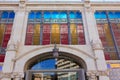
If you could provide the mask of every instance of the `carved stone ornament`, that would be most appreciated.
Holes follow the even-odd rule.
[[[20,0],[19,7],[23,9],[25,8],[26,4],[26,0]]]
[[[12,73],[11,77],[14,78],[20,78],[21,80],[22,76],[22,73],[17,72],[13,72],[15,73]]]
[[[16,42],[16,43],[12,41],[8,44],[8,45],[6,50],[9,51],[17,51],[18,50],[19,42]]]
[[[99,39],[97,40],[92,40],[91,44],[93,49],[96,50],[103,50],[104,49],[100,40]]]
[[[2,73],[1,71],[0,76],[0,80],[3,78],[11,78],[11,73]]]
[[[109,71],[108,70],[102,71],[98,71],[92,70],[87,72],[87,76],[91,77],[89,78],[94,78],[98,76],[109,76]]]

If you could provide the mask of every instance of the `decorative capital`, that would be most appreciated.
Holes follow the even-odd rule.
[[[20,9],[24,10],[26,5],[26,0],[20,0],[19,5]]]
[[[93,50],[103,50],[104,49],[100,40],[101,39],[95,39],[97,40],[92,40],[91,43]]]
[[[108,76],[109,75],[109,71],[107,70],[103,71],[97,70],[99,71],[93,70],[87,72],[87,76]]]
[[[0,80],[3,78],[11,78],[11,73],[2,73],[1,71],[0,76]]]
[[[11,75],[12,78],[22,78],[23,74],[20,72],[13,72]]]

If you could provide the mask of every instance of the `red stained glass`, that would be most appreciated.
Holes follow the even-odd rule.
[[[0,62],[4,62],[5,55],[0,54]]]
[[[6,27],[7,25],[5,32],[5,34],[11,34],[12,28],[12,24],[7,24]]]
[[[33,26],[35,25],[31,24],[28,24],[27,34],[28,33],[33,32]]]
[[[45,45],[50,44],[50,24],[44,24],[43,27],[43,39],[42,44]]]
[[[68,44],[68,28],[67,24],[61,24],[60,29],[61,40],[61,44]]]
[[[10,38],[10,34],[4,34],[4,37],[2,47],[6,48],[7,46],[7,44]]]
[[[117,23],[112,23],[112,25],[111,23],[112,27],[116,41],[118,46],[120,46],[120,28],[119,30],[120,25],[118,24],[117,26]]]
[[[85,44],[85,38],[84,33],[83,26],[84,25],[81,24],[77,25],[77,29],[78,35],[79,44]]]
[[[33,24],[29,24],[28,27],[26,36],[26,40],[25,44],[28,45],[32,45],[33,35]]]
[[[110,54],[109,53],[105,53],[105,60],[110,60]]]

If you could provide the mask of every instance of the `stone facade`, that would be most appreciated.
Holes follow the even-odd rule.
[[[12,32],[12,34],[8,44],[5,60],[3,66],[3,70],[1,74],[0,72],[0,80],[11,80],[11,78],[14,78],[16,80],[22,80],[22,79],[24,76],[25,66],[28,60],[29,60],[35,56],[40,55],[38,54],[43,54],[47,52],[51,52],[53,50],[54,46],[55,45],[40,46],[42,45],[36,46],[26,46],[24,45],[26,32],[27,22],[28,17],[28,13],[32,10],[78,10],[82,12],[83,18],[84,28],[86,41],[86,45],[57,45],[57,46],[59,49],[59,51],[69,53],[79,57],[84,61],[87,67],[87,72],[88,80],[97,80],[98,75],[99,76],[99,80],[109,80],[107,67],[106,66],[106,62],[104,58],[104,56],[103,47],[98,35],[97,27],[96,26],[96,22],[94,16],[94,11],[97,10],[120,10],[120,3],[97,3],[93,3],[88,0],[86,0],[83,2],[75,2],[71,3],[62,2],[62,1],[59,3],[56,1],[52,3],[44,2],[30,2],[25,0],[21,0],[17,2],[7,2],[1,1],[0,4],[0,10],[14,10],[15,12],[15,17]]]

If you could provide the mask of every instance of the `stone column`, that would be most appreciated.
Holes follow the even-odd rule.
[[[98,32],[96,22],[94,15],[94,11],[95,13],[94,8],[93,10],[90,4],[90,1],[85,0],[87,1],[84,2],[84,14],[86,19],[85,22],[89,35],[89,39],[91,46],[93,50],[93,56],[96,58],[94,60],[97,73],[99,71],[106,71],[107,70],[106,61],[105,61],[103,49],[104,49],[102,45],[101,40],[100,41]],[[99,80],[109,80],[109,78],[105,75],[101,77],[101,75],[97,75],[99,76]],[[90,80],[96,80],[95,75],[92,75],[90,78]]]
[[[5,60],[4,61],[3,68],[2,72],[7,74],[11,73],[12,74],[14,72],[16,61],[15,59],[16,57],[19,53],[20,42],[21,42],[22,29],[24,21],[24,19],[25,11],[23,7],[25,6],[21,5],[20,6],[17,11],[16,9],[15,12],[15,16],[13,24],[13,26],[10,39],[7,46]],[[7,79],[5,79],[6,77],[2,80],[6,80],[11,79],[7,77]]]

